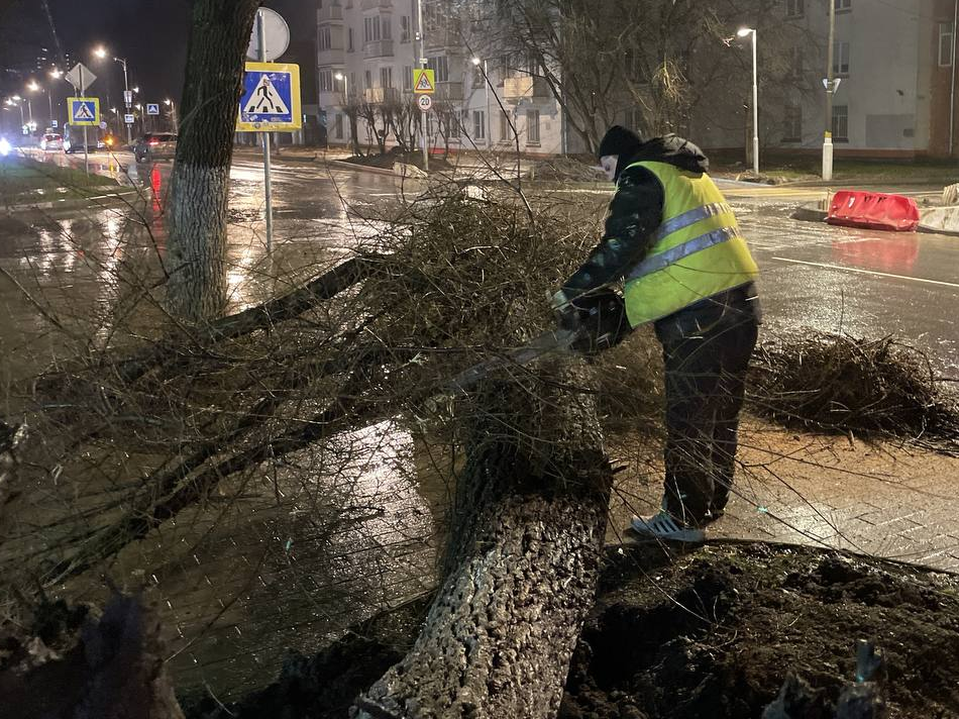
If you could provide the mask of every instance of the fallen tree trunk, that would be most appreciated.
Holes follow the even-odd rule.
[[[552,718],[558,710],[571,657],[586,616],[592,606],[598,577],[613,473],[605,454],[595,405],[573,389],[576,372],[565,369],[561,381],[540,385],[539,397],[517,386],[486,393],[474,426],[467,464],[458,484],[445,566],[448,574],[431,607],[425,624],[412,650],[354,703],[353,716],[361,719],[483,717]]]
[[[330,299],[352,286],[370,277],[384,266],[383,256],[362,256],[353,258],[340,264],[304,286],[261,304],[190,330],[189,339],[194,348],[202,350],[218,342],[242,337],[298,316],[322,302]],[[120,362],[117,371],[120,379],[126,382],[133,382],[158,365],[184,351],[186,347],[181,338],[172,338],[160,342]]]

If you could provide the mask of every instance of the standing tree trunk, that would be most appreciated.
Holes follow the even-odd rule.
[[[227,232],[227,205],[234,136],[244,72],[244,58],[260,0],[195,0],[193,7],[185,84],[181,104],[181,118],[175,164],[172,179],[172,203],[168,260],[167,304],[175,316],[191,321],[211,319],[221,315],[227,305],[225,259]]]
[[[612,472],[605,454],[595,407],[588,396],[570,390],[577,371],[565,370],[558,380],[541,385],[543,397],[535,397],[517,386],[487,393],[475,423],[467,463],[458,484],[444,569],[447,576],[432,605],[425,624],[411,652],[356,701],[352,715],[360,719],[535,718],[553,717],[558,712],[571,656],[595,594],[604,537]]]

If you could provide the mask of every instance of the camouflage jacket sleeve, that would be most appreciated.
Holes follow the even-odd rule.
[[[623,172],[619,180],[616,193],[610,204],[603,237],[584,264],[563,284],[562,290],[572,299],[621,279],[637,264],[642,260],[651,248],[654,233],[661,223],[665,197],[661,183],[652,173],[641,167],[633,167]]]

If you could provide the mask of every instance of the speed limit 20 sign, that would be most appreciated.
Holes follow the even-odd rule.
[[[417,103],[419,108],[422,112],[426,112],[430,110],[432,106],[433,102],[432,97],[426,94],[422,94],[417,96]]]

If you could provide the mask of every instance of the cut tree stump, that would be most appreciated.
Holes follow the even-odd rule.
[[[592,397],[572,388],[584,386],[584,365],[555,370],[533,390],[515,385],[487,387],[475,410],[466,466],[459,480],[444,567],[446,577],[433,602],[423,628],[412,650],[356,701],[351,715],[360,719],[486,717],[552,718],[558,711],[571,658],[584,621],[593,604],[600,567],[613,472],[603,449],[602,434]]]

